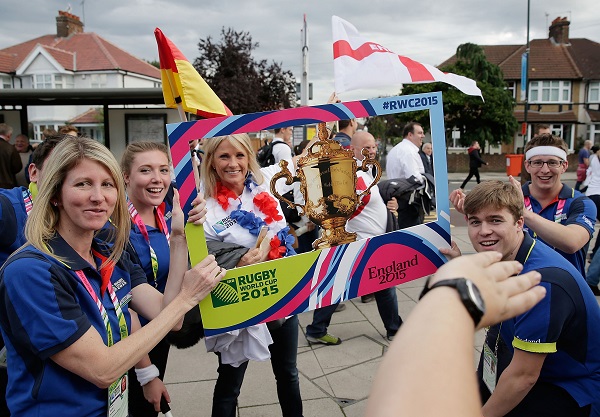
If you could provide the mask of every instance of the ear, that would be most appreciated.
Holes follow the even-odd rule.
[[[125,185],[128,186],[130,181],[130,175],[125,173],[123,175]]]
[[[524,217],[522,216],[517,220],[516,224],[519,232],[523,231],[524,223]]]
[[[34,163],[30,163],[28,167],[28,172],[30,180],[30,182],[32,182],[37,183],[39,179],[39,171]]]
[[[567,161],[566,159],[562,165],[562,172],[560,173],[563,173],[567,171],[568,167],[568,159]]]

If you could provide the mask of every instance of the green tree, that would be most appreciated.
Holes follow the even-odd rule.
[[[449,131],[455,128],[460,131],[460,143],[465,146],[476,140],[483,144],[487,140],[490,144],[511,143],[518,125],[513,112],[516,103],[507,89],[501,69],[496,65],[491,63],[486,59],[483,48],[475,44],[465,43],[457,47],[456,60],[453,64],[440,68],[443,72],[450,72],[474,79],[481,90],[485,101],[478,97],[466,95],[455,88],[445,83],[420,84],[406,85],[403,90],[403,94],[412,94],[441,91],[443,95],[445,122],[445,128]],[[429,127],[429,116],[427,111],[401,114],[396,117],[403,122],[414,120],[420,122],[425,127]]]
[[[160,69],[160,62],[157,60],[145,60],[146,62],[155,67],[159,69]]]
[[[227,29],[222,28],[220,42],[215,42],[210,36],[199,41],[198,45],[200,56],[195,59],[194,66],[200,74],[224,103],[236,114],[272,110],[292,107],[295,103],[295,79],[290,71],[284,71],[281,64],[274,62],[268,64],[266,60],[257,61],[252,57],[252,53],[260,44],[253,42],[249,32],[236,32],[231,28]]]

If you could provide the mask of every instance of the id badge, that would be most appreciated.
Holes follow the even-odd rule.
[[[108,390],[108,417],[128,417],[128,374],[126,373],[112,384],[110,386]]]
[[[497,358],[493,351],[484,342],[483,349],[483,380],[489,391],[492,394],[496,386],[497,364]]]

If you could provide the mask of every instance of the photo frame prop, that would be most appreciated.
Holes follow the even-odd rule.
[[[423,110],[429,110],[433,146],[436,193],[436,221],[346,244],[230,270],[209,296],[199,303],[206,335],[214,335],[323,307],[394,286],[400,285],[431,274],[448,260],[437,249],[450,246],[450,221],[442,93],[432,93],[346,102],[216,118],[167,125],[167,129],[180,197],[186,213],[191,209],[191,202],[196,194],[192,170],[189,141],[239,133],[256,132],[262,130]],[[207,244],[187,235],[192,264],[199,262]]]

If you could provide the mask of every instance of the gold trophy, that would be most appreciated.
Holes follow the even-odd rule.
[[[357,234],[345,230],[346,222],[356,210],[362,196],[369,193],[371,188],[378,182],[381,176],[381,167],[377,161],[368,157],[368,151],[363,148],[362,153],[364,158],[359,168],[352,150],[343,149],[339,142],[328,138],[329,134],[325,123],[319,123],[318,130],[319,140],[308,147],[307,155],[299,158],[298,163],[297,176],[292,176],[287,166],[287,161],[283,160],[280,163],[282,170],[272,177],[270,185],[272,194],[292,208],[300,207],[310,220],[323,228],[322,236],[313,242],[313,249],[320,249],[356,241]],[[300,181],[300,189],[305,201],[304,205],[294,203],[283,197],[276,190],[276,182],[283,177],[287,186],[296,182]],[[365,172],[369,169],[368,164],[377,166],[375,179],[367,189],[359,194],[356,193],[357,173],[359,169]]]

